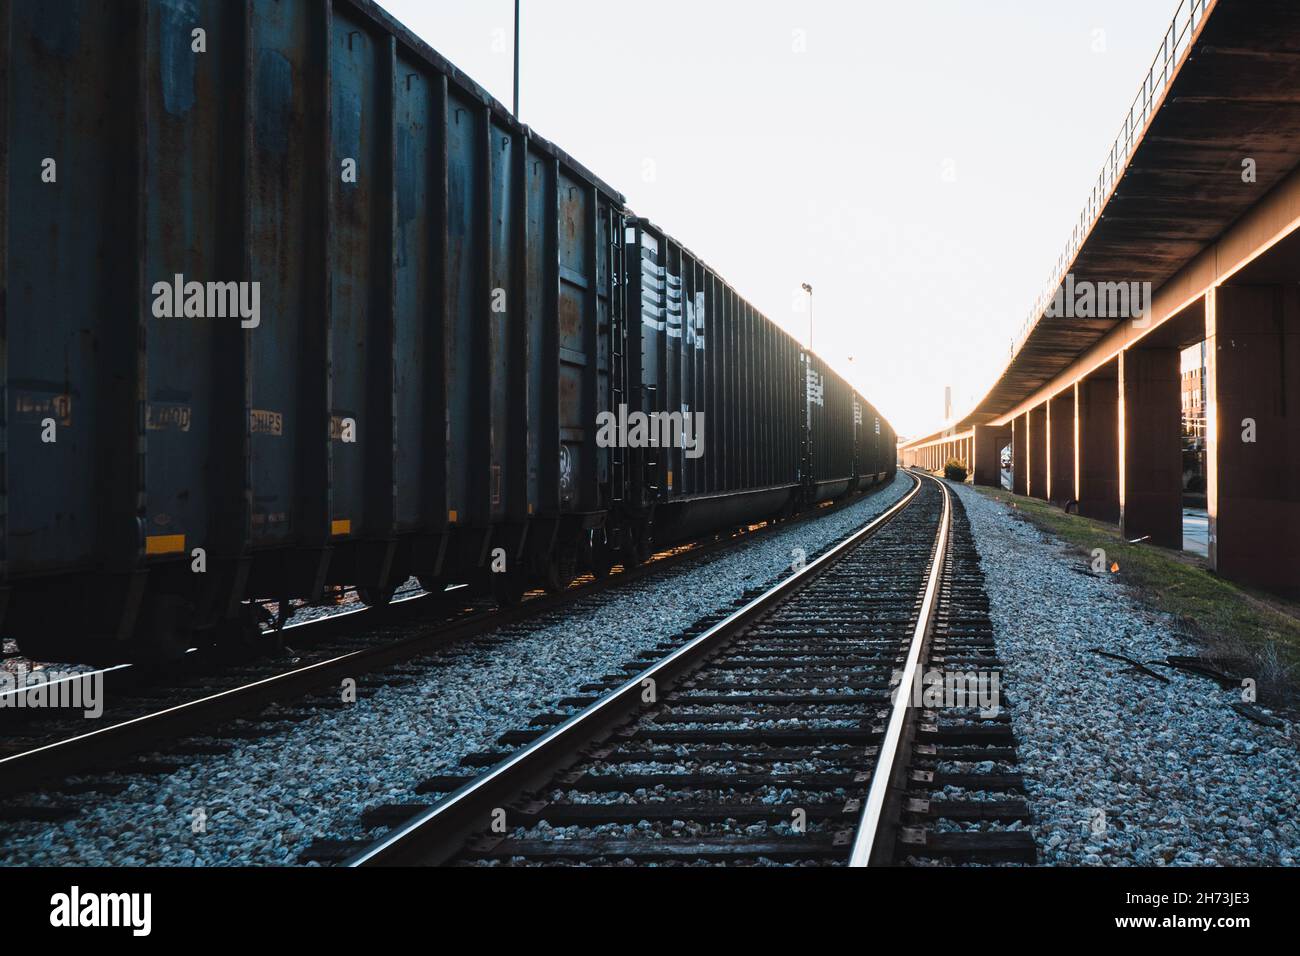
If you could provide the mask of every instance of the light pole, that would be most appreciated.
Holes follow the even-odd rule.
[[[807,283],[802,283],[802,289],[809,295],[809,339],[808,348],[811,353],[813,346],[813,287]]]
[[[520,92],[520,6],[521,0],[515,0],[514,49],[514,84],[513,88],[514,96],[514,115],[517,120],[519,116]]]

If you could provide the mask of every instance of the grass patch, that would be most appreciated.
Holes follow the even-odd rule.
[[[1300,605],[1228,582],[1214,575],[1199,557],[1146,544],[1130,545],[1114,525],[1070,514],[1041,500],[1016,496],[1004,490],[980,487],[975,490],[1014,509],[1028,522],[1078,550],[1082,565],[1091,564],[1093,549],[1104,549],[1108,566],[1118,562],[1117,578],[1151,607],[1174,616],[1196,641],[1204,645],[1206,655],[1244,661],[1244,675],[1256,678],[1261,703],[1294,708],[1300,691]]]

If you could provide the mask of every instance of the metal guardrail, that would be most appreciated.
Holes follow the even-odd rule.
[[[1214,0],[1180,0],[1177,10],[1163,37],[1161,46],[1126,116],[1084,208],[1079,216],[1066,249],[1058,260],[1052,279],[1037,300],[1011,350],[1012,360],[1021,349],[1065,278],[1084,241],[1099,218],[1112,189],[1126,168],[1160,99],[1174,78],[1178,63],[1189,47],[1192,39]]]

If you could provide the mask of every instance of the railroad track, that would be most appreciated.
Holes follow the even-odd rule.
[[[973,715],[961,708],[946,723],[901,689],[920,686],[924,669],[939,664],[997,666],[978,561],[959,503],[943,483],[924,476],[901,502],[827,553],[694,638],[651,662],[631,662],[627,674],[584,688],[590,696],[561,701],[562,712],[538,715],[531,727],[504,735],[501,746],[524,746],[516,754],[478,754],[463,764],[466,774],[427,779],[418,789],[420,796],[445,795],[433,804],[414,803],[372,808],[363,822],[392,827],[386,835],[345,859],[348,865],[881,864],[936,861],[1033,862],[1035,853],[1025,802],[1013,794],[1024,786],[1014,768],[1014,742],[1005,713]],[[309,849],[305,859],[327,860],[340,846]],[[984,691],[997,689],[985,670]]]
[[[158,774],[178,770],[180,757],[218,754],[230,746],[221,739],[271,737],[322,708],[338,706],[340,681],[356,679],[360,697],[384,686],[412,681],[425,675],[417,658],[446,646],[470,642],[494,631],[503,638],[560,620],[582,601],[763,537],[766,533],[829,514],[863,498],[856,496],[831,507],[814,510],[792,520],[658,553],[649,563],[599,579],[586,578],[559,595],[534,595],[517,607],[485,609],[481,602],[453,602],[441,595],[420,595],[385,607],[334,614],[285,628],[283,634],[299,648],[290,663],[270,658],[222,668],[198,659],[155,679],[127,666],[104,672],[107,712],[87,731],[87,721],[48,710],[3,710],[5,737],[0,743],[0,796],[23,793],[47,784],[54,790],[112,789],[114,784],[59,785],[65,777],[98,774]],[[0,810],[0,819],[62,820],[61,810],[41,804]],[[295,711],[287,714],[282,706],[264,714],[272,705],[295,704]]]

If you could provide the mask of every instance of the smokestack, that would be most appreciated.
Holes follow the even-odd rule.
[[[951,386],[946,386],[944,396],[944,419],[945,423],[951,421],[952,417],[952,390]]]

